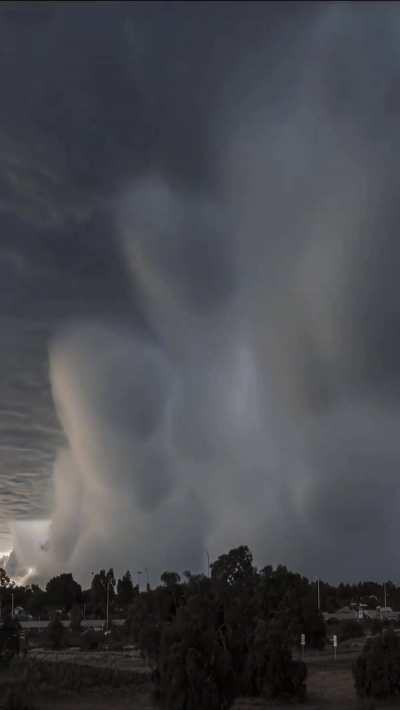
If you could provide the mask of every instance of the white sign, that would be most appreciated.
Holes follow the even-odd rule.
[[[303,632],[301,635],[301,640],[300,642],[302,646],[305,646],[305,635]]]
[[[333,635],[333,647],[336,648],[338,644],[337,641],[337,635],[335,635],[337,634]]]

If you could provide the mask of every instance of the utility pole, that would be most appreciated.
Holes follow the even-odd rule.
[[[387,601],[386,588],[386,583],[384,583],[384,606],[386,610],[387,605]]]
[[[320,581],[318,577],[317,579],[317,599],[318,609],[320,612]]]

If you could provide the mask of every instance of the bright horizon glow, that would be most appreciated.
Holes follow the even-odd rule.
[[[21,576],[10,576],[11,581],[15,583],[18,586],[27,586],[30,582],[31,577],[36,573],[36,569],[33,567],[28,567],[27,572],[25,575]]]
[[[13,547],[18,563],[17,574],[12,577],[19,580],[22,584],[22,580],[26,580],[34,573],[30,571],[23,575],[26,570],[36,570],[34,564],[36,560],[41,559],[46,555],[45,546],[49,536],[50,520],[38,519],[36,520],[17,520],[13,522],[12,527]]]

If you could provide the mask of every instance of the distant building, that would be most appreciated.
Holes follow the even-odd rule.
[[[358,613],[357,609],[350,606],[345,606],[333,613],[324,612],[323,615],[326,621],[330,619],[337,619],[338,621],[358,619]]]
[[[370,609],[367,604],[352,604],[350,606],[346,606],[333,613],[324,612],[323,614],[325,621],[332,619],[340,621],[350,620],[354,619],[360,621],[377,619],[379,620],[400,621],[400,612],[395,611],[390,607],[378,607],[375,609]]]
[[[385,620],[392,620],[397,621],[399,618],[399,612],[394,611],[391,607],[385,606],[387,607],[382,607],[378,606],[376,610],[378,616],[376,617]]]

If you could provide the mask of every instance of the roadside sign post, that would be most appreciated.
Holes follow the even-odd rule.
[[[302,632],[300,642],[302,650],[302,657],[304,660],[305,645],[306,641],[305,638],[305,634],[303,633]]]
[[[336,660],[337,646],[337,636],[338,635],[334,634],[332,639],[333,643],[334,656],[334,660]]]

